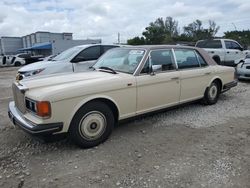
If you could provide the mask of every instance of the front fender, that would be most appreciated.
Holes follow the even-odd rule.
[[[100,95],[102,94],[98,95],[100,94],[96,95],[92,95],[88,97],[85,98],[78,103],[73,109],[70,115],[70,117],[67,123],[68,127],[66,128],[68,129],[73,118],[77,111],[84,105],[90,101],[97,99],[106,99],[114,103],[116,106],[118,110],[118,115],[120,111],[120,109],[116,101],[115,101],[110,97],[106,95]]]

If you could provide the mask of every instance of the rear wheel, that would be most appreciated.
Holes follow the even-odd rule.
[[[21,66],[21,64],[18,60],[17,62],[15,62],[14,66]]]
[[[75,115],[71,123],[69,133],[70,131],[70,137],[75,143],[81,147],[86,148],[88,148],[96,146],[105,141],[110,135],[111,134],[114,127],[114,123],[115,121],[113,113],[111,109],[105,103],[101,102],[90,102],[85,105],[79,109],[77,113]]]
[[[215,82],[212,82],[210,86],[206,89],[203,100],[203,103],[207,105],[211,105],[215,104],[218,100],[218,99],[220,92],[220,87],[218,83],[219,82],[213,81]]]

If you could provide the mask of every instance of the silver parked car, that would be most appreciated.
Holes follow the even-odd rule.
[[[92,44],[90,45],[86,45],[76,46],[64,51],[50,60],[51,61],[42,61],[28,65],[25,66],[18,70],[17,79],[20,80],[24,78],[37,76],[53,74],[57,73],[74,72],[80,72],[86,70],[95,63],[96,60],[104,53],[108,50],[112,48],[119,47],[118,45],[110,45],[96,44]]]
[[[238,80],[239,79],[241,79],[250,80],[250,55],[247,55],[245,59],[244,63],[242,63],[238,64],[237,69]]]

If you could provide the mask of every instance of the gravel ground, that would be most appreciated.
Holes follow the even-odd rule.
[[[184,187],[249,187],[250,183],[250,100],[250,83],[242,82],[235,88],[221,95],[220,99],[216,105],[210,106],[205,106],[198,104],[190,104],[183,107],[123,123],[116,128],[108,141],[97,147],[85,150],[78,148],[66,139],[45,144],[32,138],[21,130],[12,126],[7,117],[7,103],[12,100],[11,93],[11,84],[16,72],[17,68],[0,68],[0,173],[0,187],[82,187]]]

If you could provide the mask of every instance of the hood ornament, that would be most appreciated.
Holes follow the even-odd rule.
[[[20,73],[17,73],[16,77],[16,81],[20,86],[20,83],[19,83],[21,79],[22,81],[23,77]]]

